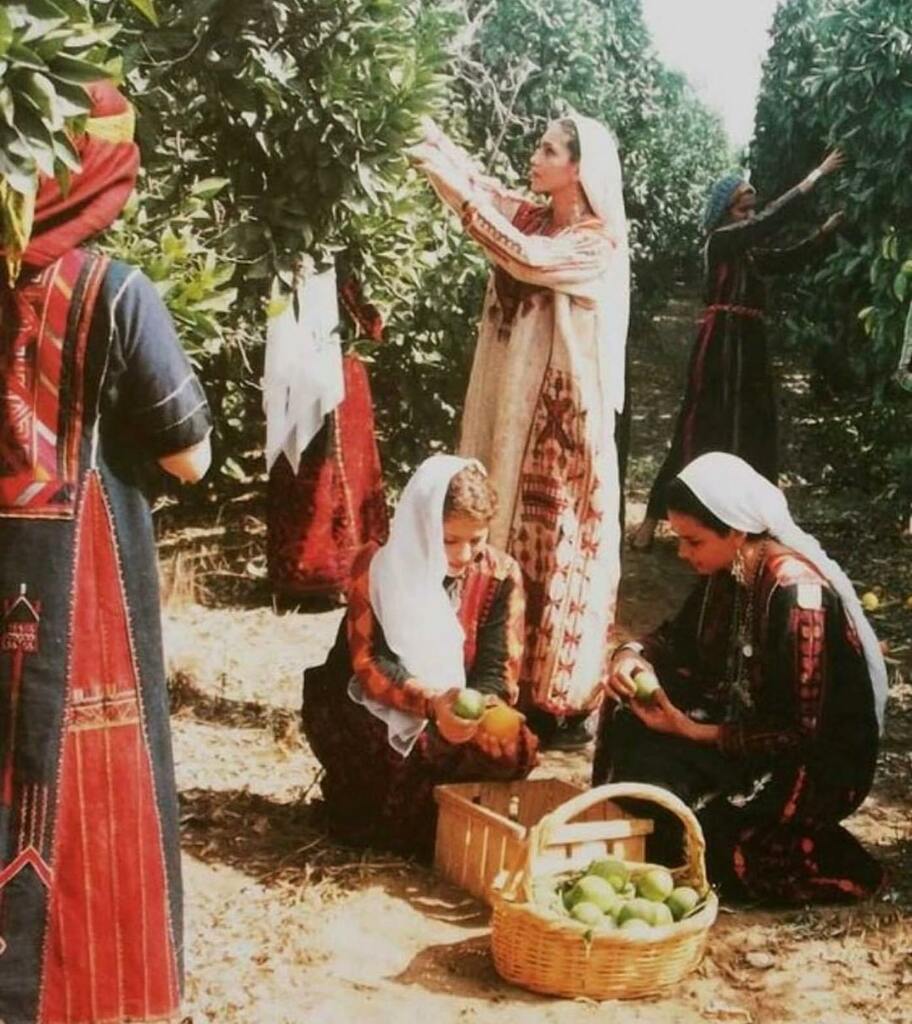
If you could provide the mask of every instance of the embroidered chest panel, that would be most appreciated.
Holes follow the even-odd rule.
[[[86,417],[85,356],[93,310],[108,263],[106,259],[75,249],[9,295],[2,316],[15,323],[0,354],[0,517],[35,518],[70,518],[74,516],[81,444]]]

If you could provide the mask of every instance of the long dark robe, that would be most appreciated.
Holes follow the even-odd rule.
[[[765,328],[766,296],[765,276],[795,272],[830,250],[834,236],[818,232],[794,247],[782,249],[764,248],[762,244],[793,217],[802,193],[796,187],[766,206],[756,217],[719,228],[710,234],[705,249],[705,308],[689,360],[684,398],[677,418],[671,446],[651,490],[646,515],[659,520],[666,515],[665,492],[669,482],[693,459],[707,451],[723,451],[738,455],[774,484],[778,474],[778,431],[776,403]]]
[[[789,552],[768,559],[755,586],[752,627],[740,637],[735,617],[744,621],[748,600],[726,572],[701,582],[677,617],[646,638],[644,655],[653,663],[672,702],[698,720],[722,725],[719,746],[708,746],[650,730],[627,708],[606,708],[600,727],[593,782],[634,780],[670,788],[695,810],[705,833],[710,877],[730,895],[778,903],[849,899],[870,895],[882,883],[881,869],[840,822],[857,808],[868,794],[875,769],[878,735],[871,682],[858,638],[836,595],[810,565]]]
[[[406,758],[389,746],[387,725],[348,695],[349,681],[356,676],[366,695],[398,709],[424,716],[428,710],[426,693],[388,646],[369,604],[369,564],[377,548],[371,544],[356,559],[347,614],[325,664],[305,671],[302,712],[305,736],[325,771],[321,784],[330,829],[339,840],[355,845],[383,848],[428,859],[433,855],[437,813],[432,789],[442,783],[524,778],[535,764],[537,743],[533,734],[523,726],[516,759],[492,759],[472,743],[454,745],[445,740],[430,721]],[[476,559],[461,579],[446,581],[465,634],[466,685],[515,704],[523,645],[524,606],[521,575],[515,560],[488,547]]]
[[[203,441],[209,429],[208,407],[156,291],[138,271],[74,249],[3,296],[2,393],[0,400],[0,787],[0,1018],[7,1024],[79,1024],[172,1021],[179,1011],[183,953],[178,822],[162,650],[156,557],[150,511],[138,481],[150,462]]]

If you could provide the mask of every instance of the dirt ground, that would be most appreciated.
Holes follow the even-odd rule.
[[[781,373],[790,501],[803,524],[817,533],[862,590],[875,589],[882,601],[874,623],[889,647],[892,701],[875,790],[849,826],[891,869],[891,886],[879,901],[857,908],[771,911],[723,907],[701,966],[688,979],[654,999],[625,1004],[543,999],[506,984],[495,973],[488,947],[487,909],[423,868],[388,856],[353,852],[331,845],[314,822],[318,766],[301,740],[296,721],[302,667],[322,660],[342,614],[337,610],[307,613],[274,611],[263,583],[263,521],[257,500],[231,506],[217,520],[163,532],[160,554],[168,595],[165,617],[183,828],[188,946],[187,1016],[195,1024],[387,1024],[424,1019],[440,1024],[526,1024],[746,1022],[750,1024],[874,1024],[912,1020],[912,795],[912,689],[909,684],[912,575],[912,545],[890,489],[872,495],[853,455],[853,422],[862,410],[823,405],[785,354]],[[636,522],[671,427],[696,309],[685,294],[632,343],[634,428],[627,521]],[[625,558],[621,621],[634,634],[649,628],[677,605],[692,579],[662,536],[652,552]],[[535,774],[587,781],[588,755],[548,754]]]

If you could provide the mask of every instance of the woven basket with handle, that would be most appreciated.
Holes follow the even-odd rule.
[[[718,899],[709,887],[705,867],[705,844],[697,818],[681,800],[662,788],[643,784],[622,783],[598,787],[571,799],[543,818],[530,834],[524,861],[508,876],[499,892],[494,893],[492,948],[496,969],[504,979],[533,991],[559,996],[616,999],[645,997],[684,978],[701,960],[709,929],[718,914]],[[589,853],[575,858],[573,850],[586,846],[582,839],[595,839],[599,828],[611,823],[572,822],[595,803],[626,798],[648,801],[673,813],[684,826],[685,864],[670,869],[677,885],[690,885],[706,900],[693,915],[671,925],[653,927],[646,937],[619,930],[592,933],[585,925],[549,914],[532,903],[532,882],[543,874],[541,864],[553,863],[554,847],[564,847],[567,867],[581,870],[588,866]],[[652,865],[628,862],[629,868],[641,871]]]

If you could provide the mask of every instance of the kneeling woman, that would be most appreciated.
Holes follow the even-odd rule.
[[[431,857],[437,816],[432,789],[440,783],[522,778],[535,764],[536,737],[523,725],[514,738],[499,739],[451,710],[464,685],[514,704],[523,645],[524,605],[521,575],[515,560],[487,545],[488,524],[496,511],[496,496],[479,463],[451,456],[435,455],[421,465],[404,490],[392,524],[390,540],[384,547],[367,546],[356,559],[346,616],[325,665],[305,671],[302,717],[307,741],[326,772],[321,783],[331,831],[342,841]]]
[[[879,645],[846,575],[791,518],[783,494],[739,457],[711,452],[690,463],[669,486],[669,521],[679,540],[679,554],[704,577],[677,617],[640,643],[623,645],[612,658],[608,689],[623,702],[614,713],[606,706],[596,753],[594,782],[634,780],[658,784],[674,791],[696,811],[706,836],[710,878],[731,897],[782,903],[862,898],[879,889],[882,869],[839,823],[863,803],[872,783],[886,693],[886,671]],[[636,673],[652,668],[663,684],[650,703],[632,698]]]

